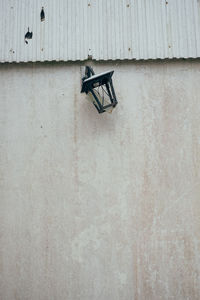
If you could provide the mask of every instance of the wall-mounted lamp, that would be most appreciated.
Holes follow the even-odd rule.
[[[116,97],[112,81],[112,76],[114,72],[114,71],[105,72],[97,75],[96,76],[92,68],[86,65],[85,70],[85,75],[82,79],[82,86],[81,93],[91,94],[90,95],[93,103],[99,113],[104,113],[102,112],[108,111],[115,107],[118,103]]]

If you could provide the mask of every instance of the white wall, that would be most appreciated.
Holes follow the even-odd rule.
[[[200,299],[200,117],[200,61],[170,61],[172,62],[123,63],[101,63],[93,65],[96,72],[115,69],[114,82],[119,104],[112,114],[98,114],[93,106],[85,100],[85,95],[80,94],[80,64],[48,64],[0,65],[0,260],[0,300],[19,299],[114,300]]]

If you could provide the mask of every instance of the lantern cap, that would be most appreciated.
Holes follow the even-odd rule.
[[[98,86],[105,84],[110,81],[114,72],[115,71],[107,71],[96,75],[94,75],[84,80],[83,79],[82,88],[81,92],[83,93],[85,92],[87,93],[90,88],[95,88],[96,86],[94,85],[98,83]]]

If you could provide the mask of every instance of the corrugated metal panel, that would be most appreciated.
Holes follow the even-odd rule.
[[[133,59],[182,58],[193,58],[200,57],[200,0],[194,0],[83,0],[0,0],[0,62],[53,61],[84,60],[90,57],[97,60]],[[34,37],[26,44],[24,39],[28,26]],[[41,22],[40,17],[41,7],[44,7],[45,15],[45,21]]]

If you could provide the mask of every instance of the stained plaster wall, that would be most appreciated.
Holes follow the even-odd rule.
[[[95,109],[80,92],[80,64],[61,63],[43,64],[0,64],[0,296],[1,300],[24,299],[111,300],[200,299],[200,83],[200,61],[163,61],[161,62],[142,62],[92,63],[96,72],[115,69],[114,84],[120,105],[110,114],[98,115]]]

